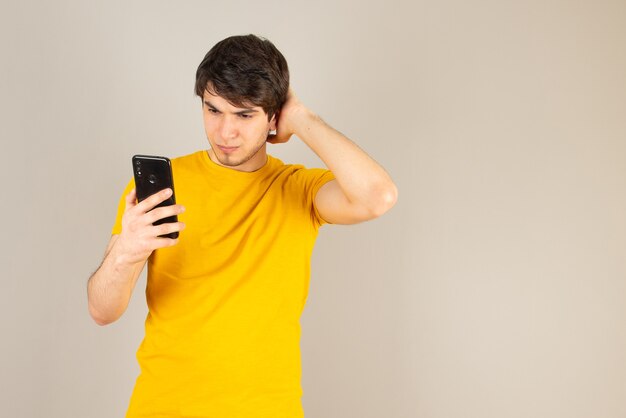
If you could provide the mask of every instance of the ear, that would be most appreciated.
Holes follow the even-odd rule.
[[[275,113],[269,123],[270,130],[276,130],[277,120],[278,113]]]

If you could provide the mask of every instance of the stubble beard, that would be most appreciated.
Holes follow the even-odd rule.
[[[253,151],[248,154],[243,156],[240,160],[231,160],[227,154],[223,160],[218,153],[219,152],[214,152],[214,154],[220,163],[225,166],[232,167],[236,167],[244,164],[253,158],[263,147],[266,143],[266,140],[260,142],[254,151]]]

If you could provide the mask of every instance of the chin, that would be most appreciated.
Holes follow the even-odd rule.
[[[231,167],[235,167],[247,162],[250,158],[241,157],[237,157],[230,155],[225,155],[220,151],[215,152],[214,149],[214,154],[217,158],[219,162],[223,165]]]
[[[243,165],[243,161],[235,161],[226,159],[226,160],[219,159],[220,163],[225,166],[232,167],[236,167],[241,165],[242,163]]]

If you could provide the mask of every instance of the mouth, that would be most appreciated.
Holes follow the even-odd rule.
[[[231,153],[237,150],[239,148],[237,147],[230,147],[218,145],[217,146],[222,152],[227,153],[225,154]]]

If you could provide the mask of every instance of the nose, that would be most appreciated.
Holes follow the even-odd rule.
[[[223,139],[232,139],[236,138],[237,134],[237,125],[236,121],[231,118],[227,115],[221,119],[222,121],[220,129],[220,134]]]

